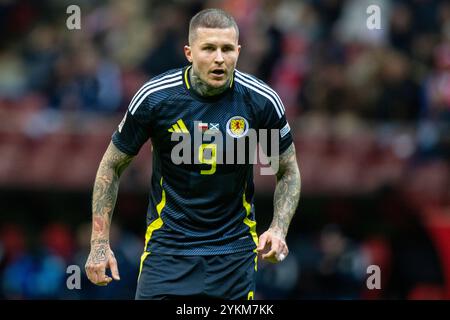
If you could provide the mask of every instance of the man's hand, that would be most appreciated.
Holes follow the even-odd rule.
[[[289,253],[288,247],[286,243],[284,238],[281,233],[276,231],[275,229],[270,228],[259,237],[259,244],[257,248],[258,253],[263,260],[273,263],[277,263],[283,261]]]
[[[85,266],[86,273],[89,280],[93,283],[100,286],[105,286],[109,284],[113,279],[117,281],[120,280],[117,263],[113,252],[110,248],[108,241],[104,240],[95,240],[91,245],[91,250]],[[111,269],[112,278],[105,274],[107,268]]]

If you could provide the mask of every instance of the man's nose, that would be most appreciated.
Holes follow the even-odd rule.
[[[222,52],[220,48],[218,48],[216,52],[215,62],[220,64],[224,62],[223,56]]]

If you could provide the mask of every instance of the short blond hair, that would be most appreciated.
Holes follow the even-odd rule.
[[[199,12],[191,18],[189,26],[189,41],[190,45],[194,40],[196,35],[196,30],[201,27],[206,28],[218,28],[222,29],[229,28],[234,28],[236,32],[237,38],[238,40],[239,36],[239,29],[236,22],[232,16],[226,12],[220,9],[213,8],[209,9],[206,9]]]

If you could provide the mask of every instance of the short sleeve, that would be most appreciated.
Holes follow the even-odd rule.
[[[291,145],[293,141],[289,124],[286,117],[284,107],[278,95],[275,96],[271,96],[270,99],[267,99],[263,107],[263,109],[260,115],[260,129],[267,129],[269,134],[269,139],[273,138],[270,134],[272,129],[276,129],[277,133],[279,144],[278,154],[281,155]],[[269,148],[266,151],[268,155],[272,155],[272,150]],[[272,144],[267,144],[269,146]]]
[[[140,149],[151,136],[151,117],[150,110],[147,105],[147,101],[144,101],[136,112],[127,111],[123,119],[112,136],[112,141],[117,148],[128,155],[137,155]]]

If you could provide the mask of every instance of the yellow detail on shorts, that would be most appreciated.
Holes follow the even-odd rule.
[[[166,203],[166,195],[165,191],[162,187],[163,178],[161,178],[160,183],[162,190],[162,194],[160,203],[156,206],[157,211],[158,215],[158,218],[151,223],[147,228],[146,234],[145,237],[145,246],[144,251],[141,257],[141,259],[138,280],[139,278],[142,270],[143,264],[146,258],[150,253],[151,252],[147,252],[147,247],[152,235],[153,231],[160,229],[163,225],[163,222],[161,217],[161,213]]]
[[[248,295],[247,300],[254,300],[254,292],[253,291],[249,291]]]

